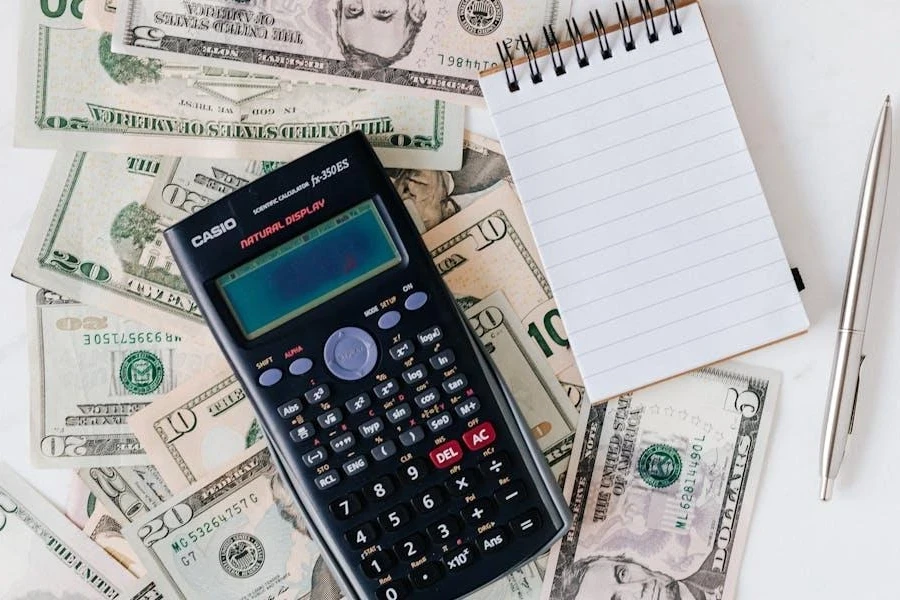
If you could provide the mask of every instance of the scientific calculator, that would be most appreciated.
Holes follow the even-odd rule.
[[[208,324],[252,402],[273,454],[331,571],[348,597],[388,600],[422,596],[434,600],[462,597],[545,551],[571,526],[571,516],[562,494],[516,405],[442,280],[411,219],[365,136],[355,132],[284,166],[186,218],[164,232],[178,266]]]

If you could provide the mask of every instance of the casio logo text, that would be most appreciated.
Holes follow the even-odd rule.
[[[214,239],[221,236],[227,232],[237,228],[237,223],[234,218],[230,218],[191,238],[191,242],[194,247],[197,248]]]

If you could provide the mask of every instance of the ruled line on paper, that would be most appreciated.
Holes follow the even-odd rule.
[[[647,354],[632,360],[610,366],[608,368],[588,374],[585,379],[595,377],[641,361],[656,355],[684,346],[691,344],[700,340],[756,321],[798,306],[802,306],[802,303],[798,300],[789,304],[756,316],[699,336],[685,340],[681,343],[672,345]]]
[[[729,276],[698,287],[692,288],[681,293],[661,299],[657,301],[604,320],[586,324],[584,327],[569,331],[570,336],[595,328],[655,307],[705,289],[730,281],[784,262],[780,257],[778,260],[772,261],[744,271],[730,275]]]
[[[557,286],[553,286],[556,292],[572,287],[614,272],[666,254],[732,231],[757,222],[772,218],[769,214],[764,215],[731,227],[717,231],[667,249],[630,262],[622,264],[602,272],[595,273],[590,276],[565,285]]]
[[[654,278],[643,281],[618,291],[602,296],[593,297],[580,304],[566,307],[566,312],[571,313],[581,308],[595,304],[595,303],[645,286],[681,274],[688,271],[740,253],[741,252],[763,245],[778,239],[776,235],[772,237],[759,241],[712,258],[708,258],[704,260]]]
[[[708,191],[722,185],[733,182],[741,178],[750,175],[755,175],[755,170],[750,170],[716,183],[670,198],[663,201],[600,223],[594,224],[567,234],[557,238],[545,239],[540,246],[546,247],[559,242],[568,240],[570,237],[602,227],[654,209],[659,208],[676,201],[688,198],[703,192]]]
[[[633,241],[678,225],[681,225],[699,218],[735,205],[744,202],[758,198],[763,194],[758,193],[742,198],[733,200],[692,216],[675,221],[669,222],[654,229],[642,231],[633,236],[608,245],[592,249],[579,255],[565,259],[551,265],[545,265],[548,269],[570,263],[607,250],[626,243]]]
[[[600,76],[567,87],[561,88],[555,91],[534,99],[526,101],[492,113],[493,118],[496,120],[498,116],[511,110],[521,108],[530,103],[552,97],[558,94],[566,93],[584,85],[595,82],[622,72],[630,71],[639,66],[652,62],[661,58],[670,57],[678,53],[689,49],[701,44],[708,43],[708,37],[668,53],[654,57],[617,69],[612,70]],[[505,136],[506,134],[498,131],[498,135]]]
[[[578,210],[595,205],[599,202],[604,201],[613,197],[636,191],[645,187],[676,177],[734,156],[748,152],[745,147],[739,150],[713,159],[705,162],[650,181],[599,200],[580,205],[564,211],[560,211],[552,216],[546,218],[531,221],[532,227],[542,223],[556,219],[567,215]],[[563,187],[541,197],[545,197],[581,184],[579,183]],[[530,202],[523,199],[523,204],[527,204]],[[532,198],[533,201],[539,198]]]
[[[537,151],[561,141],[573,139],[611,124],[616,124],[638,116],[643,116],[649,111],[664,107],[685,99],[720,88],[724,87],[724,83],[718,83],[706,88],[692,92],[680,97],[618,119],[614,119],[589,130],[584,131],[572,136],[555,140],[541,146],[531,148],[518,154],[509,156],[508,159],[518,158],[532,152]],[[601,104],[614,100],[622,99],[621,97],[646,88],[656,86],[660,82],[653,82],[632,89],[574,109],[556,114],[555,120],[590,108],[594,108]],[[526,124],[520,128],[501,134],[508,137],[539,124],[543,124],[546,120]],[[715,64],[716,63],[707,63],[666,78],[670,80]]]
[[[701,119],[709,116],[733,108],[730,104],[715,108],[707,112],[666,126],[644,134],[622,141],[609,145],[598,150],[583,154],[566,161],[548,167],[542,170],[534,171],[521,177],[519,181],[523,181],[583,159],[620,147],[626,144],[645,139],[652,136]],[[667,151],[667,152],[647,158],[631,165],[625,165],[622,169],[666,155],[673,151]],[[712,136],[713,137],[739,129],[735,127],[716,135]],[[707,138],[699,142],[706,141],[711,138]],[[675,148],[676,151],[683,148]]]
[[[703,315],[757,296],[763,295],[776,289],[790,285],[794,285],[794,281],[784,281],[775,284],[764,289],[759,290],[751,294],[743,295],[737,298],[708,307],[694,313],[658,326],[640,331],[628,336],[611,341],[601,346],[585,349],[581,352],[581,356],[584,357],[622,343],[648,334],[657,332],[671,326],[676,325]]]

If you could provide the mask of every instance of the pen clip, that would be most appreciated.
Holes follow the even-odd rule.
[[[848,429],[848,435],[852,434],[855,420],[855,417],[859,392],[860,381],[862,377],[862,371],[863,365],[866,355],[860,355],[860,362],[855,391],[854,396],[853,405],[851,410],[850,421]]]

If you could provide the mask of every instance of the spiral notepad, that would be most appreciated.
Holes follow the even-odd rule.
[[[805,331],[808,322],[704,23],[699,4],[667,1],[655,10],[647,0],[639,0],[639,11],[628,11],[630,2],[615,3],[619,22],[604,24],[595,10],[586,22],[568,21],[566,42],[545,29],[539,50],[524,33],[514,46],[498,46],[503,65],[482,74],[481,84],[551,284],[591,401],[597,402]]]

